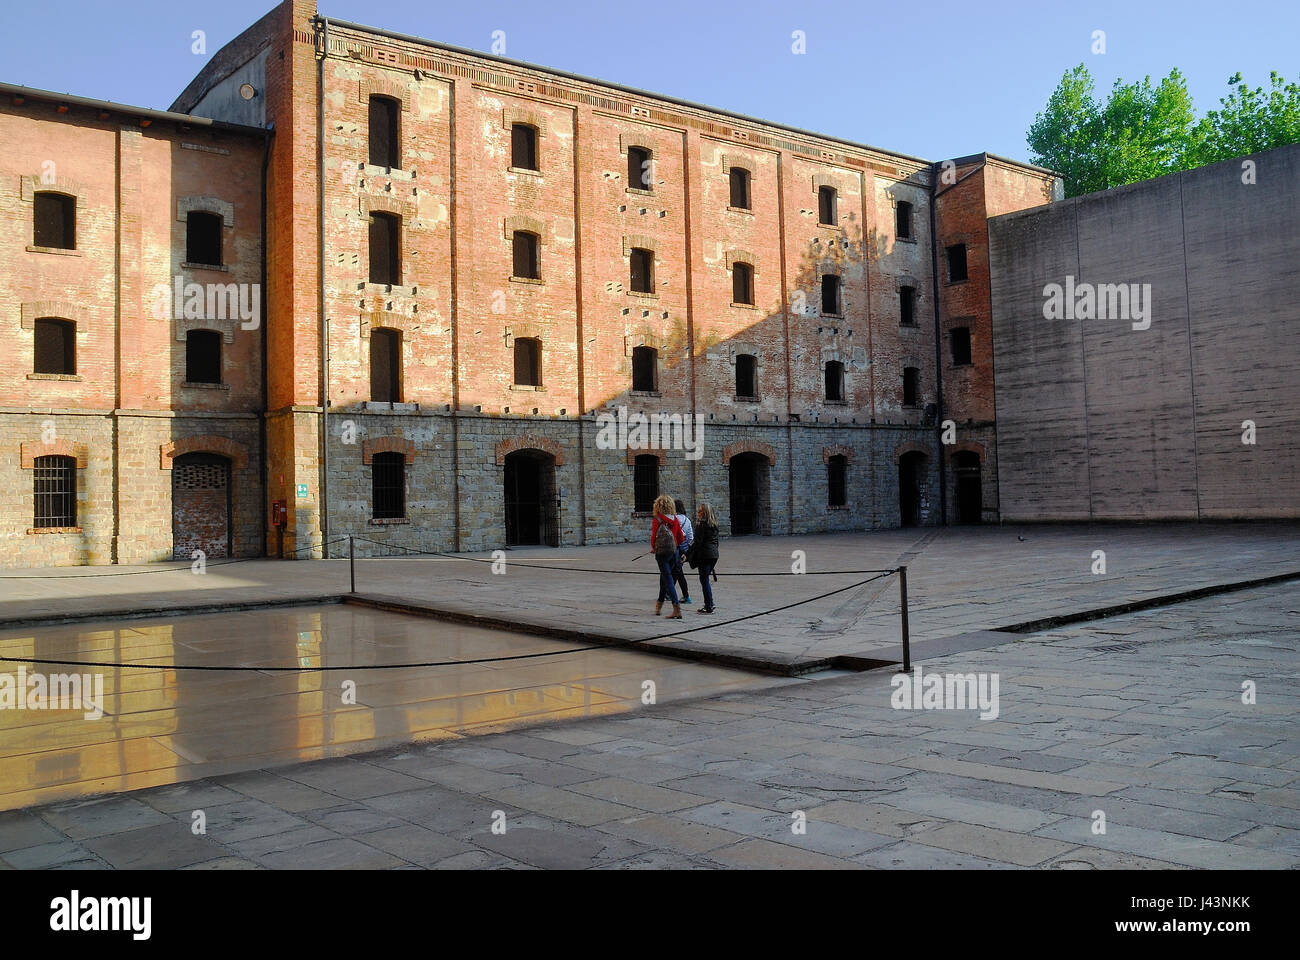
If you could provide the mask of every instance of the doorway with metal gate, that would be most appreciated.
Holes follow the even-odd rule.
[[[220,455],[205,453],[193,453],[175,457],[172,468],[172,500],[173,558],[192,560],[194,551],[201,550],[207,559],[230,557],[233,552],[231,515],[232,495],[230,460]]]
[[[746,453],[733,456],[729,463],[729,477],[731,536],[760,535],[771,535],[771,524],[769,494],[769,462],[766,456],[756,453]]]
[[[982,484],[979,454],[964,450],[953,455],[952,461],[955,475],[957,518],[959,524],[979,524],[982,519]]]
[[[521,450],[507,455],[504,464],[504,487],[506,542],[508,546],[537,545],[558,546],[558,507],[554,457],[542,451],[534,450]]]

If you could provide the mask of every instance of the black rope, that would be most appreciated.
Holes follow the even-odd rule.
[[[354,539],[393,549],[403,550],[405,554],[374,557],[359,557],[355,559],[388,559],[407,556],[437,556],[452,560],[491,564],[503,561],[477,557],[460,556],[439,551],[418,551],[399,545],[386,543],[358,535]],[[797,576],[875,574],[887,574],[895,572],[896,568],[876,568],[827,571],[807,571],[800,575],[789,571],[767,571],[755,572],[743,571],[719,572],[718,576]],[[507,565],[530,569],[539,569],[614,575],[636,575],[659,576],[659,570],[618,570],[576,567],[530,563],[520,561],[506,560]]]
[[[347,665],[308,667],[292,666],[238,666],[151,664],[22,658],[0,656],[0,662],[48,665],[131,669],[160,669],[182,671],[265,672],[292,672],[297,673],[369,670],[385,670],[451,666],[523,660],[632,646],[654,640],[676,637],[738,623],[784,611],[860,587],[895,572],[888,571],[863,581],[776,608],[725,621],[710,623],[684,630],[647,636],[633,640],[599,643],[562,650],[474,659],[373,665]]]

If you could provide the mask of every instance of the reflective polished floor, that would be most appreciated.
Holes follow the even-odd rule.
[[[57,625],[0,632],[0,656],[159,665],[151,669],[0,663],[0,679],[12,693],[0,712],[0,810],[86,795],[124,791],[226,773],[367,751],[398,743],[439,740],[504,730],[558,719],[596,716],[638,709],[651,681],[656,702],[792,682],[619,649],[564,653],[579,645],[342,604],[116,622]],[[13,697],[21,671],[46,675],[79,673],[102,676],[102,718],[87,718],[83,709],[17,709]],[[531,659],[372,671],[360,668],[388,664],[517,656],[544,653]],[[174,670],[173,665],[245,667],[240,671]],[[265,667],[300,667],[294,672],[265,672]],[[319,666],[358,667],[323,672]]]

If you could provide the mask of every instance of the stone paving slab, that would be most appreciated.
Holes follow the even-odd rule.
[[[973,710],[891,710],[892,672],[879,671],[791,683],[492,736],[386,749],[341,760],[326,760],[0,814],[0,867],[80,869],[153,865],[179,868],[706,869],[1016,868],[1055,869],[1300,868],[1300,773],[1293,761],[1300,700],[1289,693],[1300,644],[1300,616],[1294,590],[1284,585],[1247,590],[1227,606],[1218,597],[1135,613],[1039,635],[923,661],[924,673],[997,672],[1001,679],[998,719],[984,720]],[[1257,678],[1268,711],[1251,711],[1239,696],[1242,671]],[[207,833],[192,835],[190,802],[207,815]],[[1070,710],[1084,697],[1106,701],[1106,710]],[[1106,833],[1093,833],[1097,809],[1106,813]],[[805,832],[791,830],[797,810],[805,816]],[[1094,648],[1118,642],[1126,647],[1109,653]]]

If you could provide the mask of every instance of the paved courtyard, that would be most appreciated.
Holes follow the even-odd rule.
[[[1300,865],[1300,695],[1296,691],[1300,602],[1294,582],[1225,594],[1006,640],[922,661],[921,673],[996,673],[1000,679],[997,718],[962,709],[892,709],[891,670],[819,677],[510,733],[410,746],[0,814],[0,858],[7,867],[368,868],[721,868],[1019,867],[1024,868],[1294,868]],[[1254,702],[1243,703],[1244,682],[1255,684]],[[206,833],[191,829],[201,812]]]

